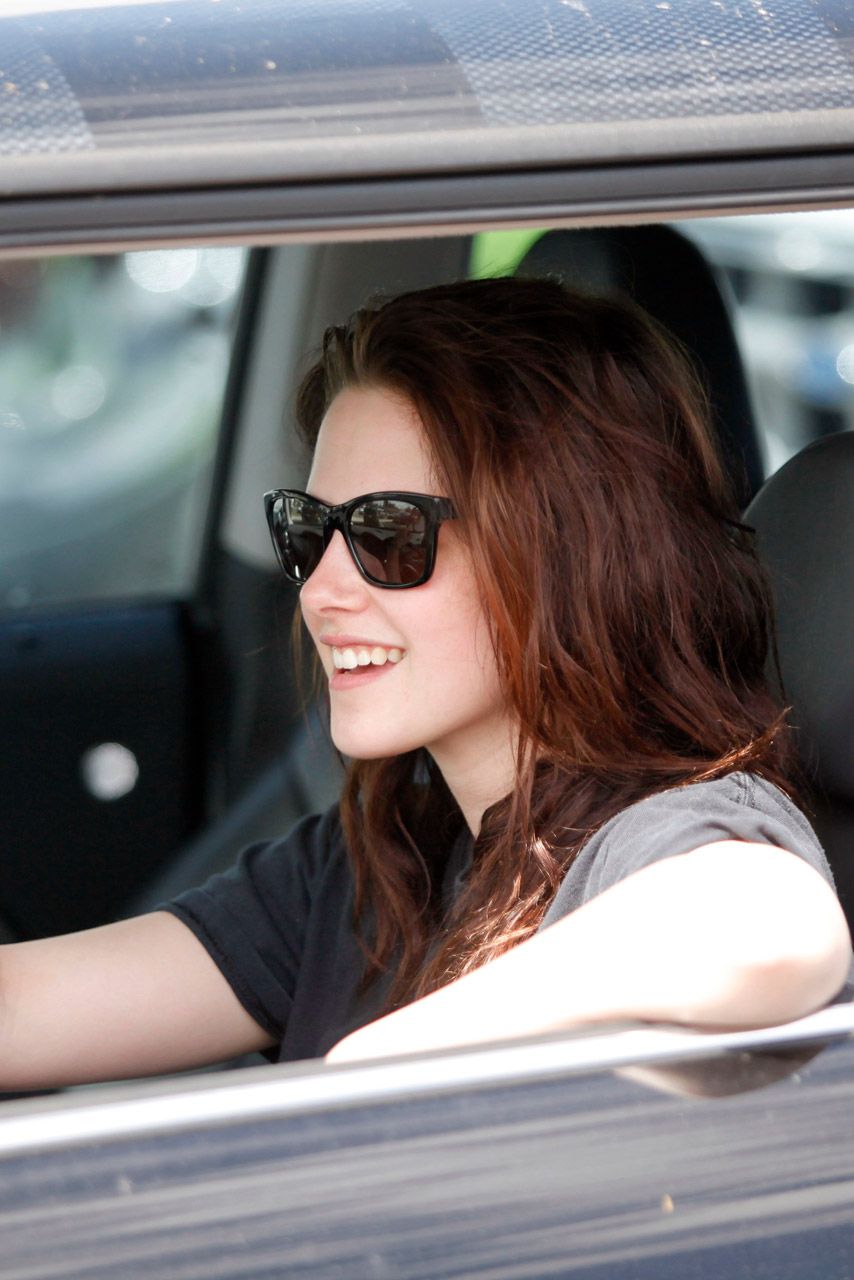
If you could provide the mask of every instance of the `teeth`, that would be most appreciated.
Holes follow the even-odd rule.
[[[379,646],[369,648],[361,647],[332,648],[333,666],[339,670],[352,670],[363,666],[374,665],[381,666],[389,662],[396,665],[402,659],[403,651],[398,648],[385,649]]]

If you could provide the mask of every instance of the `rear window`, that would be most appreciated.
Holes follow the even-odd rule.
[[[804,446],[828,434],[854,429],[854,210],[830,211],[685,220],[671,225],[695,242],[715,271],[729,305],[746,373],[768,476]],[[471,274],[485,275],[512,273],[543,233],[543,228],[482,233],[473,238]]]
[[[755,412],[764,443],[766,470],[770,474],[807,444],[826,435],[854,428],[854,210],[829,211],[693,220],[678,225],[681,231],[693,239],[721,274],[730,293],[739,343],[751,388]]]
[[[0,607],[7,610],[118,598],[184,595],[193,584],[216,446],[235,314],[246,258],[244,249],[190,249],[133,252],[118,256],[4,259],[0,264]]]

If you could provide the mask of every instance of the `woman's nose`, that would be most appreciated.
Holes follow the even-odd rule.
[[[364,605],[367,599],[366,583],[359,573],[341,531],[335,531],[318,564],[302,587],[300,593],[302,607],[318,612],[336,608],[356,609]]]

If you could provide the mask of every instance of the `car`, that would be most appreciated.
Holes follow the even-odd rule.
[[[854,902],[853,658],[852,297],[846,248],[854,185],[854,24],[845,6],[817,0],[631,0],[4,0],[0,0],[0,779],[0,934],[7,942],[78,929],[149,909],[232,862],[243,844],[275,835],[334,797],[341,774],[314,711],[304,716],[286,645],[295,600],[276,570],[259,496],[274,483],[301,485],[307,461],[285,421],[300,369],[325,328],[370,296],[481,273],[552,273],[590,287],[630,292],[678,336],[706,379],[724,451],[777,586],[782,666],[818,794],[816,818],[849,913]],[[843,1277],[851,1271],[853,1009],[840,1003],[789,1026],[727,1035],[631,1025],[359,1066],[225,1064],[214,1073],[10,1098],[0,1106],[0,1219],[4,1276],[440,1277]]]

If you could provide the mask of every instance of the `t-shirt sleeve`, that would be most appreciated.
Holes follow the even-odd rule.
[[[660,860],[686,853],[716,841],[733,840],[771,844],[803,858],[835,889],[832,873],[821,845],[805,815],[775,785],[748,773],[734,773],[724,778],[678,788],[649,797],[616,815],[588,840],[570,868],[542,923],[545,928],[632,874]],[[836,1002],[854,999],[854,957],[845,985],[835,998]],[[734,896],[738,893],[738,884],[731,885]]]
[[[627,810],[606,835],[598,862],[602,890],[656,861],[720,841],[733,840],[774,845],[803,858],[833,886],[833,877],[821,846],[807,819],[778,788],[749,774],[737,773],[715,782],[676,789],[651,798]]]
[[[736,840],[775,845],[805,859],[833,888],[833,877],[819,841],[803,813],[777,787],[754,775],[735,773],[724,778],[665,791],[634,804],[610,820],[584,846],[569,871],[547,916],[550,923],[652,863],[719,841]]]
[[[252,845],[243,852],[234,867],[159,907],[180,919],[207,949],[246,1010],[276,1042],[281,1041],[294,998],[305,938],[317,884],[338,852],[340,833],[336,807],[325,815],[305,818],[280,840]]]

